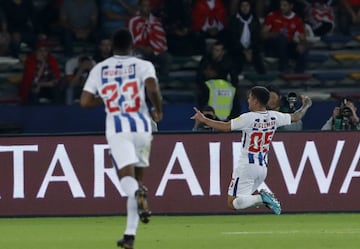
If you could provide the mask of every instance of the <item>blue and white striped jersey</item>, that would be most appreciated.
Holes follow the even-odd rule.
[[[109,135],[120,132],[151,132],[151,120],[146,102],[145,87],[145,80],[148,78],[156,78],[155,68],[151,62],[130,56],[120,56],[116,55],[99,63],[92,69],[86,82],[83,90],[93,94],[97,94],[102,98],[105,105],[105,110],[107,115],[106,120],[106,134]]]
[[[266,111],[262,112],[251,112],[245,113],[236,118],[231,120],[231,130],[242,130],[242,144],[240,156],[240,163],[254,163],[261,166],[266,165],[267,167],[268,157],[268,153],[270,144],[272,140],[277,127],[287,125],[291,123],[291,115],[286,113],[282,113],[275,111]]]

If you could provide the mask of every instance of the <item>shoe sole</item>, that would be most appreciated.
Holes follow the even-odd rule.
[[[260,193],[263,201],[269,209],[270,208],[275,214],[280,215],[281,213],[281,206],[278,200],[270,195],[270,194],[266,192],[262,192]]]
[[[125,249],[134,249],[133,245],[129,244],[128,245],[125,241],[125,243],[119,242],[117,244],[118,247],[121,247]]]

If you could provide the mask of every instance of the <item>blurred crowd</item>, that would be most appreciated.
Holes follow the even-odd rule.
[[[70,105],[78,101],[82,87],[91,68],[98,62],[111,56],[111,35],[119,28],[129,28],[135,41],[134,50],[135,55],[151,61],[155,64],[160,78],[169,76],[174,56],[201,56],[196,78],[198,102],[200,109],[208,105],[223,105],[230,101],[233,108],[224,114],[229,119],[239,113],[237,98],[231,98],[239,93],[239,79],[246,64],[251,65],[258,74],[267,74],[267,69],[264,62],[264,57],[273,57],[278,59],[278,72],[304,73],[307,69],[306,58],[314,38],[329,35],[335,32],[347,36],[352,35],[352,30],[360,24],[360,0],[206,0],[0,0],[0,56],[8,56],[20,59],[25,64],[22,80],[19,86],[19,92],[22,104],[53,103],[65,103]],[[228,90],[230,98],[221,100],[225,103],[209,103],[215,88]],[[79,53],[74,50],[74,44],[79,42],[96,45],[93,53]],[[66,64],[63,68],[52,48],[59,45],[63,48],[62,54],[66,59]],[[25,54],[21,52],[25,45],[32,51]]]

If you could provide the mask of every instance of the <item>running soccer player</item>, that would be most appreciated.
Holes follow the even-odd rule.
[[[229,132],[235,130],[242,130],[242,146],[238,165],[234,169],[228,191],[228,206],[233,209],[238,210],[256,206],[264,205],[271,209],[275,214],[281,214],[281,206],[279,201],[275,198],[273,194],[265,190],[261,190],[258,194],[253,194],[265,179],[267,174],[268,156],[269,147],[277,127],[287,125],[293,122],[299,121],[305,114],[308,109],[312,104],[311,98],[302,95],[302,107],[292,114],[282,113],[276,111],[266,110],[266,106],[269,99],[270,93],[265,87],[255,86],[250,91],[248,96],[249,112],[243,114],[238,117],[226,122],[222,121],[217,121],[207,118],[195,107],[195,114],[191,118],[196,120],[219,131]]]
[[[85,108],[98,106],[104,102],[106,114],[106,136],[110,149],[111,159],[118,172],[121,187],[127,195],[127,223],[123,238],[117,242],[117,246],[129,249],[134,248],[134,242],[139,220],[145,223],[149,222],[150,212],[148,207],[146,187],[142,183],[143,169],[149,166],[149,160],[152,137],[151,118],[146,103],[146,94],[152,104],[152,117],[155,122],[159,122],[162,118],[162,99],[153,63],[130,56],[133,43],[131,33],[127,30],[123,29],[116,32],[113,37],[114,56],[107,59],[97,64],[91,71],[83,89],[80,101],[81,106]]]

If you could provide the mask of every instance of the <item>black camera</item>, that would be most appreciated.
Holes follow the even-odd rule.
[[[287,113],[294,113],[299,107],[298,95],[294,92],[289,92],[287,95],[282,97],[280,105],[280,112]]]
[[[343,107],[341,107],[340,110],[339,114],[334,121],[334,129],[337,130],[350,130],[354,129],[355,125],[352,121],[351,118],[352,114],[353,115],[352,111],[349,107],[345,106]]]
[[[340,116],[348,118],[352,116],[353,114],[352,115],[352,110],[348,107],[344,106],[346,107],[342,107],[340,110]]]
[[[289,105],[289,107],[292,111],[295,107],[295,103],[297,102],[297,94],[294,92],[289,92],[287,96],[287,100]]]

